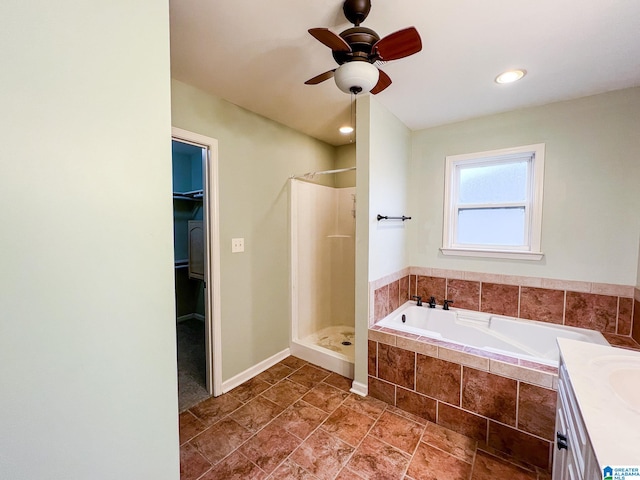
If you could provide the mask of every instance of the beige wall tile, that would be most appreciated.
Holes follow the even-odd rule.
[[[492,360],[490,362],[490,372],[502,375],[531,384],[553,389],[553,379],[555,375],[510,364],[498,361]]]
[[[418,340],[398,336],[396,339],[396,346],[408,350],[432,357],[438,357],[438,347],[435,345],[422,342]]]
[[[391,334],[375,330],[369,329],[368,334],[368,339],[374,341],[394,346],[396,345],[396,336]]]
[[[596,294],[617,296],[626,297],[632,297],[633,295],[634,287],[632,286],[619,285],[615,284],[591,283],[591,292]]]
[[[438,347],[438,358],[451,362],[458,363],[468,366],[487,371],[489,370],[489,359],[463,352],[442,347]]]
[[[517,277],[519,280],[519,285],[522,286],[537,288],[541,288],[543,283],[543,279],[538,277]]]
[[[544,288],[560,290],[567,290],[577,292],[589,293],[591,290],[591,283],[589,282],[572,281],[553,279],[542,279],[542,287]]]
[[[432,268],[424,267],[410,267],[410,273],[414,275],[427,276],[431,276],[432,270]]]

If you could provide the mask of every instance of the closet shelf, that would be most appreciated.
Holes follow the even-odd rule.
[[[185,260],[175,260],[174,263],[174,267],[175,269],[188,268],[189,264],[189,260],[187,259],[183,259]]]
[[[203,190],[203,189],[185,192],[173,192],[173,198],[179,200],[202,201],[203,197]]]

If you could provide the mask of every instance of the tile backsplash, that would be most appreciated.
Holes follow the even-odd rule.
[[[415,295],[421,296],[424,302],[432,296],[436,298],[437,304],[442,306],[444,299],[453,300],[455,307],[520,318],[597,330],[603,333],[612,344],[635,347],[634,342],[640,343],[640,290],[630,286],[527,277],[487,274],[415,267],[409,267],[397,273],[370,283],[372,307],[369,321],[370,325],[383,318]]]

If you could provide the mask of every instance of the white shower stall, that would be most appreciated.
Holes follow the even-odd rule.
[[[335,188],[297,179],[290,179],[291,216],[291,269],[292,317],[290,349],[292,354],[310,362],[353,379],[354,349],[355,297],[355,187]]]

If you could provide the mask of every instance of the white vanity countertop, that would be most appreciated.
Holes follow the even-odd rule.
[[[640,352],[582,342],[568,339],[558,338],[558,345],[592,445],[598,461],[599,465],[622,466],[640,466]]]

